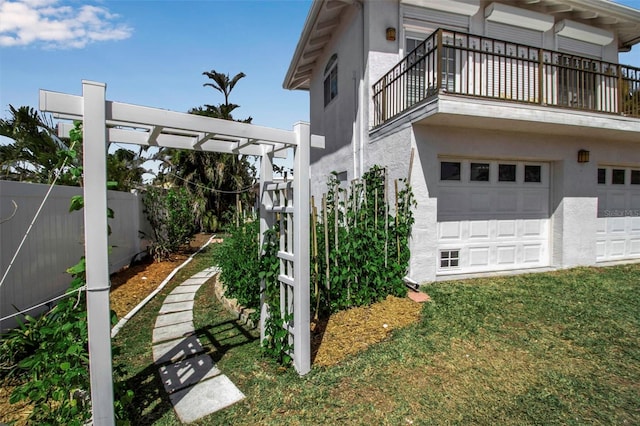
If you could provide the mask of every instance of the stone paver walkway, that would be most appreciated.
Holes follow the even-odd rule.
[[[215,366],[211,357],[204,353],[204,349],[195,333],[192,310],[196,292],[206,281],[219,272],[219,268],[212,267],[195,274],[173,290],[166,298],[159,312],[153,332],[153,360],[159,367],[160,376],[178,417],[184,423],[190,423],[239,401],[244,399],[244,394]]]

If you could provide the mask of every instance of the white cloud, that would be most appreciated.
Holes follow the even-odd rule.
[[[33,44],[38,44],[51,48],[82,48],[93,42],[125,39],[131,36],[132,30],[128,25],[118,22],[119,16],[112,13],[104,7],[90,5],[72,6],[60,4],[60,0],[0,0],[0,46],[19,46]]]

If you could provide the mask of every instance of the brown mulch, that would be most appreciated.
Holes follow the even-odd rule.
[[[354,308],[334,314],[327,320],[320,320],[312,323],[312,358],[314,366],[329,366],[338,364],[347,357],[362,351],[371,345],[387,339],[393,330],[416,322],[421,318],[422,304],[415,302],[407,297],[403,298],[389,296],[384,300],[370,306]]]
[[[177,267],[181,264],[193,253],[206,243],[211,236],[210,234],[196,234],[192,239],[189,245],[184,247],[179,253],[173,255],[170,259],[160,262],[155,262],[150,258],[141,263],[124,269],[116,273],[111,276],[111,284],[110,303],[111,309],[115,311],[118,318],[122,318],[128,313],[161,284],[164,279]]]

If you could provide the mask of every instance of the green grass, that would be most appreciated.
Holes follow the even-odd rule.
[[[274,425],[341,424],[501,424],[516,425],[539,424],[640,424],[640,264],[605,268],[580,268],[559,272],[431,284],[425,287],[433,302],[424,305],[422,321],[395,333],[393,337],[334,367],[317,368],[301,379],[293,370],[282,371],[260,356],[259,343],[253,336],[235,325],[214,300],[211,286],[202,286],[196,301],[195,325],[219,367],[248,397],[244,400],[195,424]],[[127,364],[126,379],[136,386],[137,397],[134,424],[179,424],[160,386],[150,353],[151,329],[163,297],[159,297],[120,333],[114,344],[122,347],[122,358]],[[192,263],[194,272],[210,253],[206,253]]]

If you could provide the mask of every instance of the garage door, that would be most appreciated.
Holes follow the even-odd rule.
[[[549,240],[550,230],[549,207],[549,164],[518,161],[501,161],[442,159],[440,163],[440,179],[438,189],[438,250],[437,269],[438,275],[481,272],[549,266]]]
[[[598,214],[597,245],[597,261],[609,261],[640,258],[640,170],[626,167],[607,166],[598,168]]]

